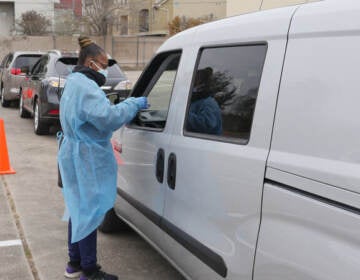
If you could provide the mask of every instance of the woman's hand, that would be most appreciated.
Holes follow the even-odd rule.
[[[149,106],[148,102],[147,97],[139,97],[135,98],[135,100],[138,106],[139,110],[148,109],[149,107]]]

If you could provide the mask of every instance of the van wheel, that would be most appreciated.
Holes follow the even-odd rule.
[[[21,91],[20,94],[19,109],[19,114],[21,118],[29,118],[31,116],[29,112],[24,109],[23,102],[23,96]]]
[[[98,228],[99,231],[103,233],[112,233],[124,231],[127,231],[131,228],[126,223],[117,216],[113,208],[112,207],[106,214],[103,221]]]
[[[5,100],[5,89],[6,88],[2,87],[1,92],[1,103],[2,107],[9,107],[10,105],[10,101]]]
[[[39,99],[36,99],[34,110],[34,130],[35,134],[40,135],[44,135],[49,134],[49,125],[43,122],[40,116],[40,104]]]

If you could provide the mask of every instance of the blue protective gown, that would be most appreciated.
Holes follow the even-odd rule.
[[[98,227],[102,221],[106,212],[113,207],[116,197],[117,167],[111,143],[112,132],[133,119],[139,108],[134,98],[129,98],[116,105],[111,105],[105,94],[95,82],[80,73],[73,73],[68,76],[65,88],[60,103],[60,119],[64,135],[63,141],[58,154],[58,161],[63,183],[63,193],[66,206],[69,212],[72,224],[72,243],[82,240]]]

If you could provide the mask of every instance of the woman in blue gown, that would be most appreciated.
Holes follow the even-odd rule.
[[[118,104],[112,106],[100,87],[106,82],[108,62],[106,52],[87,37],[79,37],[79,44],[81,48],[77,65],[67,79],[60,103],[60,119],[64,137],[58,154],[58,160],[63,186],[64,201],[69,214],[68,240],[69,256],[69,261],[64,275],[69,278],[75,278],[80,276],[80,280],[115,280],[119,277],[103,272],[97,262],[97,234],[96,230],[102,221],[107,211],[113,207],[116,195],[117,166],[110,140],[114,130],[131,121],[139,110],[148,108],[146,97],[129,98]]]

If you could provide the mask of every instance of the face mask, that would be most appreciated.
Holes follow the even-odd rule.
[[[101,74],[102,74],[106,79],[108,75],[108,71],[107,69],[103,69],[98,66],[93,60],[92,63],[100,70],[96,71]]]

